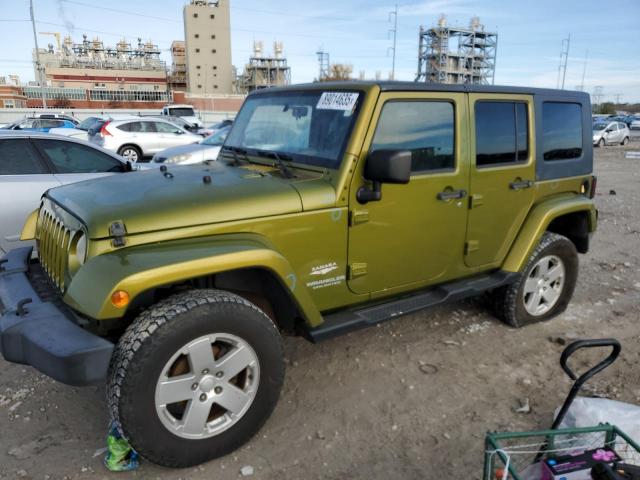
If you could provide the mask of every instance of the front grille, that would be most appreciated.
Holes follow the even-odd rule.
[[[63,222],[46,209],[42,208],[40,211],[40,217],[38,223],[38,255],[42,266],[52,282],[60,291],[64,290],[68,254],[71,238],[71,231],[64,226]]]

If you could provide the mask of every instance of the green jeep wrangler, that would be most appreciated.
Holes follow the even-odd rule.
[[[387,82],[341,82],[259,90],[247,96],[217,161],[190,167],[169,166],[50,189],[25,224],[22,239],[37,239],[39,264],[30,262],[31,248],[13,249],[0,263],[0,350],[7,361],[31,365],[54,379],[76,386],[107,382],[109,414],[123,435],[144,458],[164,466],[185,467],[227,454],[249,440],[267,419],[277,403],[286,370],[281,333],[300,334],[315,342],[446,302],[489,292],[497,315],[514,328],[550,318],[565,310],[576,285],[579,252],[585,253],[596,224],[589,96],[585,93],[527,88]]]

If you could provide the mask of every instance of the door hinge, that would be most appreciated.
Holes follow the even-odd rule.
[[[369,210],[352,210],[350,213],[350,226],[352,226],[368,222],[369,220]]]
[[[482,205],[483,203],[483,198],[484,198],[482,194],[481,194],[476,193],[469,196],[469,208],[471,209]]]
[[[368,263],[353,263],[349,265],[349,273],[348,277],[350,281],[351,280],[363,276],[367,274],[367,269]]]
[[[479,250],[479,241],[475,240],[470,240],[466,242],[465,243],[465,255],[467,255],[475,251]]]

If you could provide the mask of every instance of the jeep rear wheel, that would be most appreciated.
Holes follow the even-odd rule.
[[[518,281],[510,285],[497,289],[492,293],[495,313],[511,327],[519,327],[549,319],[561,313],[566,309],[574,291],[578,272],[578,258],[576,249],[573,243],[565,237],[554,233],[546,232],[539,244],[532,254]]]
[[[284,356],[281,338],[273,322],[257,307],[239,296],[219,290],[191,290],[168,298],[141,314],[127,330],[116,347],[109,372],[108,398],[110,413],[121,433],[142,456],[155,463],[170,467],[192,466],[229,453],[248,441],[260,428],[270,415],[276,405],[284,377]]]

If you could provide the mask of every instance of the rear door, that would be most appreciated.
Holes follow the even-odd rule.
[[[61,185],[40,157],[28,137],[16,139],[0,139],[0,249],[5,251],[29,244],[17,243],[27,216],[39,206],[41,196],[46,190]]]
[[[356,192],[362,185],[362,179],[356,175],[350,193],[350,221],[348,251],[349,269],[348,287],[355,293],[389,294],[391,290],[407,290],[442,281],[459,274],[463,263],[462,257],[467,213],[466,202],[466,191],[468,187],[468,157],[467,104],[465,94],[450,92],[381,93],[365,143],[360,161],[365,163],[367,154],[376,150],[409,150],[412,154],[412,175],[409,183],[404,185],[382,184],[382,199],[362,205],[356,200]]]
[[[56,177],[62,185],[88,179],[97,178],[126,171],[124,163],[97,149],[71,141],[44,139],[34,139],[34,143],[40,152],[49,163]]]
[[[471,152],[472,162],[470,188],[469,211],[465,249],[465,264],[470,267],[496,267],[500,265],[530,209],[534,201],[535,159],[534,131],[533,98],[527,95],[502,95],[477,93],[468,95],[472,121]]]

